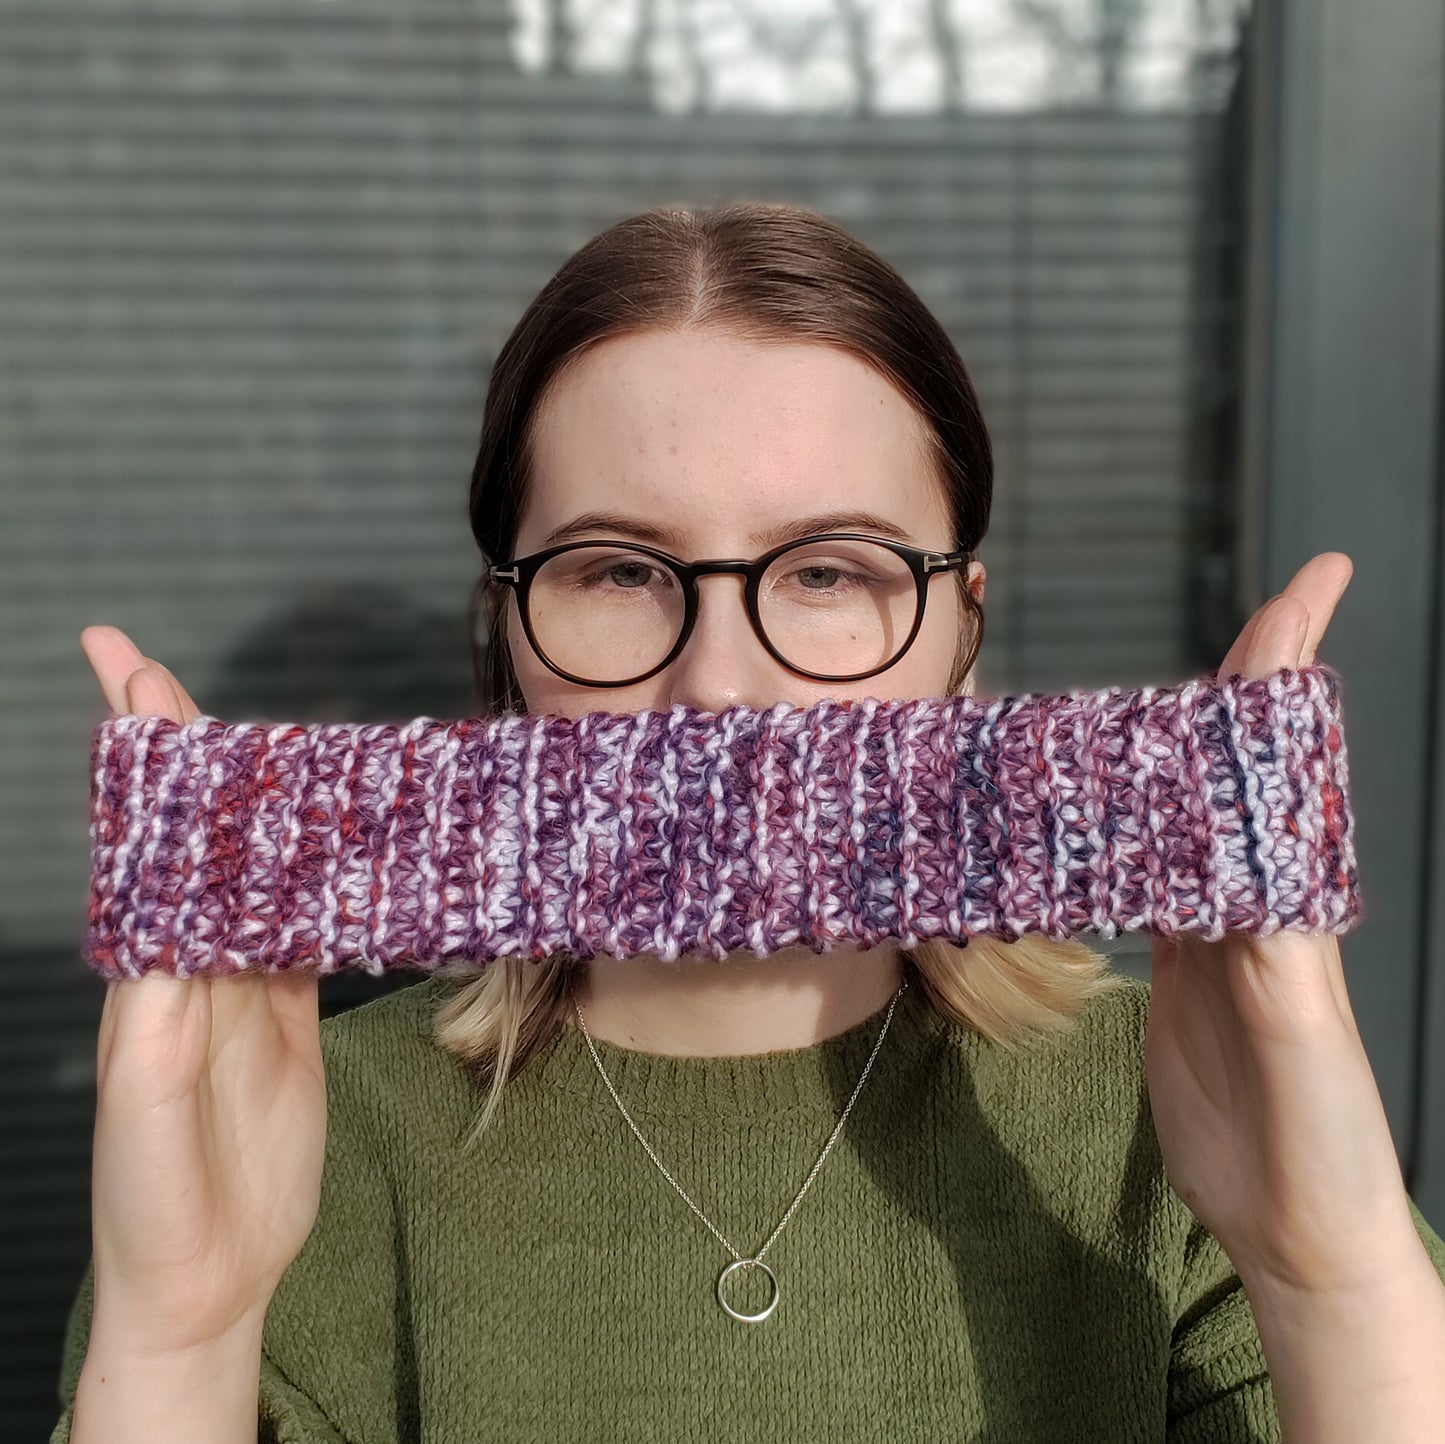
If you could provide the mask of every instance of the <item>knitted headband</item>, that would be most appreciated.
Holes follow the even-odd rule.
[[[1361,917],[1337,673],[1320,663],[1259,678],[1195,679],[1171,688],[890,701],[867,699],[769,707],[501,717],[379,725],[266,725],[115,715],[97,725],[92,744],[91,889],[84,959],[101,976],[228,974],[247,969],[435,967],[452,958],[678,955],[831,947],[1042,932],[1057,940],[1083,930],[1198,934],[1347,931]]]

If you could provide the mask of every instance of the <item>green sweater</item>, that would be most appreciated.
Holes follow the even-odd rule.
[[[731,1257],[649,1159],[605,1088],[579,1031],[569,1027],[507,1088],[498,1117],[473,1152],[458,1150],[482,1093],[428,1035],[428,1020],[451,983],[433,977],[322,1023],[330,1117],[319,1219],[267,1312],[260,1385],[260,1440],[283,1444],[591,1440],[786,1440],[1167,1441],[1218,1444],[1279,1438],[1267,1373],[1249,1305],[1226,1255],[1167,1185],[1151,1120],[1142,1059],[1149,990],[1140,983],[1094,1001],[1071,1032],[1014,1054],[942,1019],[916,981],[904,993],[868,1081],[822,1171],[766,1257],[780,1281],[778,1307],[760,1324],[732,1321],[715,1301],[716,1276]],[[608,1076],[663,1163],[740,1253],[753,1254],[780,1220],[840,1115],[882,1024],[883,1012],[811,1048],[734,1058],[668,1058],[597,1043]],[[54,1444],[65,1444],[90,1319],[88,1267],[67,1330]],[[1445,1247],[1416,1211],[1417,1227],[1444,1274]],[[740,1290],[735,1307],[763,1301]]]

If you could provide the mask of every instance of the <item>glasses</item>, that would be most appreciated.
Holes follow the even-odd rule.
[[[895,664],[912,644],[922,623],[931,577],[966,565],[976,555],[972,549],[943,553],[853,532],[828,532],[776,547],[754,560],[705,559],[689,563],[650,547],[623,542],[577,541],[543,549],[504,565],[488,564],[482,581],[509,585],[518,592],[521,621],[531,647],[552,672],[579,685],[616,688],[646,680],[670,664],[686,645],[698,614],[698,578],[727,572],[745,577],[744,604],[754,632],[768,652],[787,669],[819,682],[851,682],[872,676]]]

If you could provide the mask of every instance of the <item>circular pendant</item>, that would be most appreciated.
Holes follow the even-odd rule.
[[[760,1322],[768,1317],[776,1306],[779,1294],[777,1280],[769,1266],[757,1259],[740,1259],[728,1265],[719,1276],[717,1284],[717,1297],[722,1308],[734,1319],[751,1323]],[[745,1268],[759,1268],[766,1274],[772,1286],[772,1296],[766,1307],[756,1313],[743,1313],[731,1307],[724,1296],[724,1286],[732,1272]]]

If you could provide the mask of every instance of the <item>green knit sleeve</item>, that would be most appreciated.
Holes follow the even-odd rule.
[[[1174,1328],[1167,1402],[1169,1444],[1259,1444],[1280,1439],[1280,1429],[1262,1346],[1250,1304],[1231,1262],[1218,1242],[1197,1220],[1187,1242],[1183,1294],[1184,1306]],[[1445,1245],[1410,1199],[1409,1205],[1418,1233],[1437,1270],[1445,1280]]]
[[[414,1375],[406,1364],[408,1331],[398,1302],[405,1294],[399,1282],[393,1193],[371,1130],[365,1067],[358,1062],[358,1049],[346,1046],[345,1015],[320,1024],[327,1083],[327,1135],[319,1215],[302,1249],[283,1277],[267,1311],[259,1379],[258,1444],[345,1444],[352,1437],[384,1444],[414,1419]],[[50,1444],[69,1444],[75,1395],[87,1347],[93,1308],[93,1260],[87,1267],[67,1321],[58,1391],[62,1414],[50,1436]]]
[[[1188,1235],[1180,1297],[1181,1307],[1173,1331],[1167,1392],[1167,1444],[1265,1444],[1280,1440],[1280,1429],[1262,1346],[1249,1302],[1231,1261],[1214,1236],[1196,1219]]]
[[[1412,1198],[1409,1201],[1410,1211],[1423,1244],[1441,1278],[1445,1281],[1445,1243],[1426,1220]]]
[[[382,1137],[387,1127],[408,1128],[408,1116],[394,1117],[382,1100],[384,1093],[400,1094],[403,1108],[426,1109],[426,1094],[408,1086],[417,1049],[406,1047],[409,1020],[404,1010],[370,1005],[323,1021],[321,1034],[328,1090],[328,1136],[318,1217],[309,1237],[281,1280],[267,1312],[262,1382],[267,1404],[275,1414],[276,1444],[312,1444],[312,1440],[355,1439],[382,1444],[416,1436],[420,1426],[409,1285],[402,1249],[401,1188]],[[318,1410],[336,1435],[310,1433]]]
[[[69,1444],[73,1414],[73,1404],[88,1340],[93,1292],[93,1261],[88,1261],[76,1297],[71,1306],[64,1335],[58,1393],[63,1412],[49,1437],[49,1444]]]

